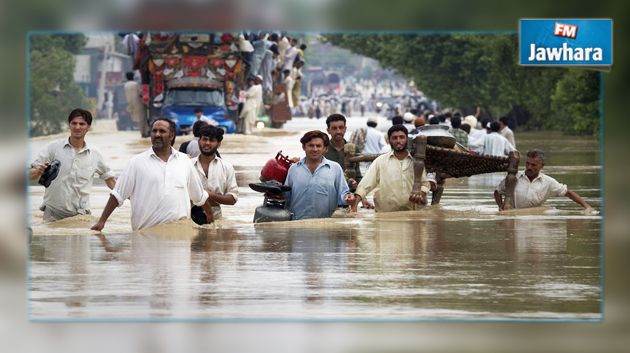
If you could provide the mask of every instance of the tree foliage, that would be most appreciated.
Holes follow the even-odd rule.
[[[494,118],[506,115],[515,116],[522,127],[530,129],[556,129],[571,133],[596,134],[599,118],[597,110],[599,83],[596,72],[558,68],[523,67],[517,64],[518,42],[515,34],[486,34],[441,33],[437,34],[329,34],[324,37],[330,43],[378,60],[383,67],[391,68],[412,79],[425,94],[441,102],[442,106],[454,107],[468,112],[478,106]]]
[[[30,37],[30,62],[31,66],[30,75],[31,108],[30,112],[31,120],[31,135],[36,136],[61,132],[65,125],[68,113],[76,107],[87,106],[88,102],[79,85],[74,82],[73,75],[75,63],[74,54],[78,53],[85,44],[86,40],[84,35],[35,35]]]

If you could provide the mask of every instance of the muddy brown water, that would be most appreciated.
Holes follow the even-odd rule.
[[[281,131],[264,131],[255,136],[227,135],[220,150],[223,156],[235,166],[240,195],[237,205],[224,207],[224,219],[211,226],[197,227],[185,220],[135,233],[131,232],[129,202],[115,211],[101,234],[88,230],[103,209],[109,193],[103,183],[96,182],[91,199],[93,214],[45,224],[38,209],[44,191],[40,185],[29,186],[32,234],[29,269],[29,315],[32,320],[196,321],[249,320],[394,320],[535,320],[597,320],[601,318],[601,215],[584,215],[579,207],[567,198],[554,198],[541,208],[498,214],[491,193],[504,176],[499,173],[449,180],[440,206],[432,206],[419,211],[375,214],[365,209],[354,215],[339,212],[331,219],[252,225],[254,209],[263,199],[245,185],[256,180],[263,164],[280,149],[292,156],[301,154],[300,133],[314,128],[325,129],[324,121],[295,119]],[[546,150],[548,157],[544,171],[567,185],[601,211],[600,154],[596,140],[563,136],[553,133],[515,133],[521,153],[534,146]],[[87,139],[100,148],[117,174],[123,169],[129,157],[150,146],[134,132],[115,132],[110,121],[99,122]],[[54,137],[31,140],[32,156]],[[350,118],[349,127],[363,126],[365,119]]]

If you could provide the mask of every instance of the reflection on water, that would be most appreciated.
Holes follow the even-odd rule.
[[[32,244],[32,265],[31,312],[34,319],[57,318],[107,318],[118,319],[173,318],[177,319],[258,318],[270,319],[343,318],[410,319],[443,318],[518,318],[575,319],[599,317],[599,298],[598,219],[581,220],[568,231],[567,220],[560,217],[531,218],[479,219],[473,222],[440,216],[428,211],[435,219],[412,220],[408,214],[401,216],[393,214],[383,221],[366,214],[359,224],[336,218],[337,227],[284,227],[280,224],[256,227],[252,225],[207,229],[188,227],[191,231],[176,234],[159,229],[141,234],[34,236]]]
[[[503,176],[499,173],[448,181],[442,204],[417,211],[375,214],[364,209],[354,216],[343,214],[329,220],[308,220],[254,225],[250,223],[254,208],[262,202],[262,197],[242,186],[238,207],[225,207],[225,219],[214,225],[198,227],[186,220],[134,233],[130,231],[128,205],[116,210],[102,235],[88,230],[96,216],[81,216],[45,225],[34,216],[31,250],[29,306],[31,320],[74,319],[140,320],[305,319],[336,319],[415,320],[420,319],[591,320],[601,318],[600,245],[600,217],[584,216],[577,205],[565,198],[552,199],[545,208],[499,214],[490,193]],[[570,161],[547,168],[550,175],[556,175],[598,209],[601,203],[597,166],[571,166]],[[104,205],[107,195],[105,188],[97,189],[91,203]],[[31,186],[31,197],[34,211],[41,201],[41,188]],[[245,168],[241,180],[249,180],[255,175]]]

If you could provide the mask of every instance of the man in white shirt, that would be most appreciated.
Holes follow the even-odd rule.
[[[283,68],[282,66],[283,71],[286,70],[291,70],[293,67],[295,59],[298,54],[298,50],[296,47],[297,43],[297,39],[293,38],[291,40],[291,45],[286,51],[284,55]]]
[[[175,137],[176,126],[173,122],[165,118],[158,118],[153,122],[151,132],[151,148],[133,157],[119,178],[115,188],[111,192],[109,199],[97,223],[90,228],[99,231],[103,229],[107,220],[115,208],[122,205],[127,198],[131,200],[131,224],[134,231],[164,223],[190,217],[190,200],[197,206],[203,206],[208,223],[213,222],[211,206],[207,202],[208,194],[204,189],[201,181],[189,157],[173,148]]]
[[[219,124],[217,121],[204,115],[203,113],[203,109],[200,107],[198,107],[194,109],[194,113],[197,118],[197,121],[204,121],[210,125],[214,126],[218,126]]]
[[[473,151],[480,153],[483,151],[483,145],[484,139],[487,134],[484,126],[480,129],[477,128],[478,122],[477,118],[473,115],[469,115],[464,118],[463,124],[467,124],[471,127],[470,132],[468,135],[468,148]]]
[[[92,187],[94,174],[97,174],[107,185],[110,189],[114,188],[116,180],[109,167],[105,163],[100,151],[85,142],[85,136],[91,127],[92,117],[91,112],[81,109],[75,109],[68,115],[68,123],[71,135],[66,139],[55,141],[47,145],[45,149],[40,152],[35,160],[31,165],[30,174],[30,179],[36,179],[40,177],[53,160],[58,160],[60,164],[58,175],[44,191],[43,203],[40,208],[44,213],[43,217],[45,221],[57,220],[81,214],[90,214],[90,203],[89,196]]]
[[[527,159],[525,165],[525,171],[517,173],[517,181],[514,192],[514,198],[515,208],[540,207],[548,198],[556,196],[566,196],[584,208],[586,213],[591,214],[596,213],[589,204],[573,191],[568,190],[567,185],[560,183],[553,178],[546,175],[541,172],[544,165],[544,152],[538,149],[534,149],[527,152]],[[494,192],[495,200],[500,210],[504,210],[504,198],[506,191],[506,185],[504,179]]]
[[[242,133],[247,135],[252,134],[257,122],[259,112],[262,106],[262,77],[258,75],[248,78],[248,84],[249,86],[247,90],[244,94],[245,101],[239,117],[240,129]]]
[[[139,84],[134,79],[134,72],[127,72],[126,77],[128,81],[124,85],[124,90],[127,103],[127,108],[133,121],[137,124],[142,137],[149,137],[149,129],[146,114],[146,108],[142,101],[141,94],[141,90]]]
[[[200,129],[199,146],[202,154],[192,160],[194,166],[202,182],[204,189],[209,193],[208,202],[212,207],[214,220],[222,218],[221,204],[228,205],[233,205],[237,202],[239,193],[233,166],[222,158],[217,155],[217,151],[221,144],[224,132],[222,129],[211,126],[205,126]]]
[[[198,120],[193,124],[192,131],[194,138],[187,143],[183,143],[182,145],[186,144],[186,148],[182,151],[182,147],[180,145],[180,152],[186,153],[190,158],[194,158],[200,155],[201,151],[199,145],[200,132],[201,128],[205,126],[210,126],[207,122],[203,120]]]
[[[500,128],[499,133],[504,137],[511,143],[514,148],[516,148],[516,145],[513,131],[509,128],[508,123],[508,116],[504,116],[499,119]]]
[[[494,121],[490,123],[490,133],[486,134],[484,138],[483,148],[482,153],[483,155],[498,156],[507,156],[514,148],[510,142],[502,136],[499,133],[500,126],[498,122]]]
[[[367,131],[365,139],[365,144],[361,154],[374,154],[381,153],[385,149],[387,145],[385,141],[384,135],[379,131],[376,128],[378,121],[377,117],[370,117],[367,121]]]

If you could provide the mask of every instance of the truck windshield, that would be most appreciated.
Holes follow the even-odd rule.
[[[212,106],[224,106],[223,93],[219,90],[169,90],[166,94],[164,104],[167,105],[171,105],[178,104],[176,105]]]

